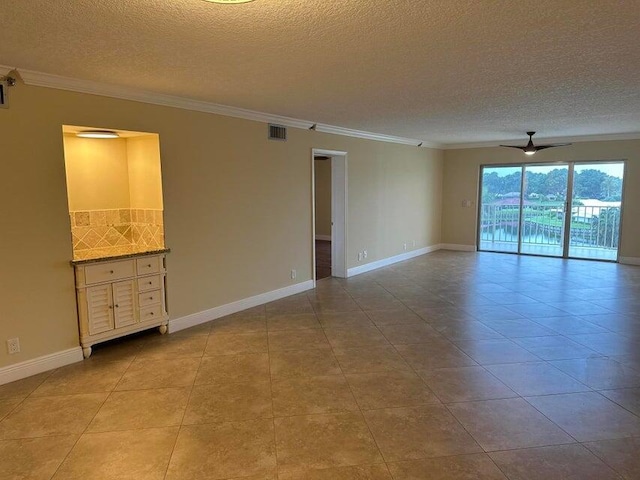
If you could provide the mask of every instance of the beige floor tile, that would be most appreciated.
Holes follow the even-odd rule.
[[[183,426],[180,431],[166,476],[166,480],[228,479],[246,477],[254,475],[258,478],[266,478],[276,470],[276,460],[273,424],[272,420],[258,420],[249,422],[214,424]]]
[[[520,345],[535,355],[544,360],[557,360],[596,357],[601,356],[597,352],[570,340],[563,336],[555,335],[551,336],[519,338],[512,339],[514,342]]]
[[[309,314],[274,315],[267,318],[267,325],[268,331],[288,330],[312,328],[320,328],[320,324],[317,319],[315,314]]]
[[[599,480],[619,480],[620,478],[614,471],[583,446],[577,445],[561,445],[490,453],[491,457],[510,480],[537,480],[560,479]]]
[[[335,355],[344,373],[348,373],[352,374],[359,373],[368,373],[401,370],[410,370],[409,366],[405,361],[392,346],[370,346],[365,347],[336,350]]]
[[[462,427],[443,405],[428,405],[416,407],[383,409],[364,412],[365,418],[384,457],[387,462],[394,462],[432,457],[447,456],[482,452],[481,448],[474,440]]]
[[[421,480],[425,479],[432,480],[507,480],[500,470],[485,453],[426,459],[393,463],[388,464],[389,469],[393,476],[394,480]]]
[[[207,343],[207,336],[203,335],[166,335],[155,339],[146,343],[135,359],[174,359],[184,357],[202,357]]]
[[[87,432],[98,432],[139,429],[180,425],[183,417],[189,396],[190,388],[180,388],[178,389],[159,389],[112,392],[89,426]]]
[[[382,295],[370,296],[365,296],[356,298],[357,303],[361,309],[366,311],[381,310],[394,310],[398,311],[406,307],[404,304],[391,295],[386,296]]]
[[[596,392],[579,393],[533,397],[526,398],[528,402],[550,419],[579,441],[583,442],[634,436],[640,436],[640,418],[634,415],[608,399]]]
[[[194,387],[190,397],[183,424],[198,424],[222,422],[234,422],[272,417],[272,406],[270,385],[268,381],[261,382],[200,385]]]
[[[312,302],[313,309],[317,314],[326,313],[334,313],[343,312],[360,311],[360,306],[351,298],[348,299],[344,298],[337,299],[328,299],[316,300]]]
[[[360,414],[348,413],[344,414],[296,416],[275,419],[279,472],[290,476],[303,470],[328,468],[379,463],[383,461],[375,442],[364,420]]]
[[[241,312],[240,313],[214,320],[211,323],[211,327],[210,334],[239,334],[255,332],[266,332],[267,330],[266,317],[264,313],[262,315],[248,314]]]
[[[203,358],[195,380],[195,385],[211,384],[215,383],[219,384],[226,383],[245,383],[265,381],[269,380],[269,354],[242,354],[240,355],[222,355],[205,357]]]
[[[539,361],[541,359],[508,339],[488,339],[486,340],[473,340],[455,341],[456,345],[468,355],[481,365],[499,364],[506,363],[518,363]]]
[[[297,472],[280,472],[279,476],[279,480],[393,480],[387,468],[384,464],[379,464],[375,465],[357,466],[331,468],[318,470],[305,470]]]
[[[0,423],[0,439],[34,438],[39,437],[82,433],[95,415],[107,397],[108,393],[97,393],[63,396],[27,398],[23,403],[4,419]]]
[[[252,332],[252,333],[224,335],[213,334],[209,336],[204,355],[222,355],[252,353],[268,353],[268,344],[266,332]]]
[[[134,360],[116,387],[114,391],[166,388],[187,387],[192,385],[196,376],[201,360],[200,358],[177,358],[172,360],[166,359],[138,359]]]
[[[510,388],[521,396],[544,395],[590,391],[590,388],[584,385],[546,362],[534,362],[530,363],[490,365],[485,368]]]
[[[371,326],[373,323],[365,313],[361,311],[353,311],[349,312],[329,313],[321,313],[317,315],[318,320],[322,327],[329,328],[343,328],[352,326],[367,325]]]
[[[275,417],[299,415],[358,412],[358,407],[345,378],[341,375],[332,375],[328,376],[300,377],[285,378],[273,377],[272,382],[273,408]]]
[[[603,395],[637,416],[640,416],[640,388],[631,388],[629,389],[606,390],[599,392]]]
[[[331,347],[324,333],[324,329],[319,328],[315,329],[304,329],[280,331],[269,332],[268,336],[269,344],[269,350],[272,352],[286,350],[328,349],[332,348]]]
[[[334,375],[338,375],[342,373],[339,365],[331,350],[321,349],[311,349],[307,350],[287,351],[270,352],[270,356],[271,375],[279,377],[319,376]]]
[[[31,395],[36,396],[65,395],[88,393],[108,392],[114,389],[130,365],[130,361],[106,362],[107,363],[98,362],[84,361],[58,369],[41,384]]]
[[[445,342],[447,340],[442,336],[432,327],[424,322],[418,324],[402,325],[384,325],[379,327],[383,334],[392,344],[397,345],[417,344],[435,341]]]
[[[66,435],[49,437],[0,441],[0,480],[50,480],[55,472],[78,439],[78,435]]]
[[[0,399],[0,421],[6,416],[22,401],[22,397],[10,397],[5,399]]]
[[[434,339],[427,343],[411,345],[396,345],[396,348],[405,360],[416,370],[426,370],[438,368],[450,368],[477,365],[474,360],[447,340]]]
[[[478,366],[427,370],[418,372],[428,386],[442,402],[447,403],[516,397],[518,395],[483,368]]]
[[[640,438],[625,438],[621,439],[607,440],[586,443],[585,446],[592,452],[620,474],[627,480],[637,480],[640,476]]]
[[[342,349],[346,348],[359,347],[371,345],[389,345],[389,343],[379,329],[372,325],[362,325],[358,326],[351,326],[344,328],[336,328],[330,327],[324,329],[327,339],[333,348]]]
[[[368,310],[366,314],[377,326],[387,325],[412,324],[424,324],[425,322],[411,310],[403,306],[404,307],[399,308],[380,310]]]
[[[20,380],[2,385],[0,385],[0,400],[5,399],[18,397],[20,398],[24,398],[30,394],[40,386],[54,371],[50,371],[39,374]]]
[[[403,407],[439,403],[438,399],[418,375],[409,371],[392,371],[361,374],[348,374],[346,378],[361,409],[366,410],[394,407]]]
[[[640,387],[640,372],[639,372],[612,359],[605,357],[555,361],[549,362],[553,365],[589,387],[600,390],[609,389]]]
[[[178,427],[169,427],[140,430],[84,434],[80,439],[52,479],[56,480],[163,480],[178,431]]]
[[[575,441],[556,425],[521,398],[450,404],[448,408],[485,451],[491,451],[571,443]]]

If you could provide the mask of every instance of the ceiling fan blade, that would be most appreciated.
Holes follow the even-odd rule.
[[[555,144],[539,145],[535,146],[536,150],[542,150],[544,149],[557,147],[568,146],[572,144],[570,143],[565,143],[563,144]]]
[[[498,145],[501,147],[513,148],[523,150],[524,150],[528,147],[517,146],[507,145]]]

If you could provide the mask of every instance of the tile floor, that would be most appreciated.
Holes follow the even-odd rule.
[[[153,331],[96,349],[90,360],[0,387],[0,479],[183,479],[310,480],[521,479],[640,479],[640,268],[616,264],[480,253],[439,252],[346,280],[324,279],[314,290],[164,337]]]

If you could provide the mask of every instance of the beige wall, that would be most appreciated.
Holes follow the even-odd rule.
[[[552,162],[602,160],[627,160],[627,166],[624,182],[622,225],[620,257],[640,257],[640,178],[640,139],[632,141],[610,141],[578,143],[567,147],[546,150],[539,152],[532,158],[527,157],[517,150],[502,148],[486,148],[447,150],[444,154],[444,182],[442,234],[444,243],[467,245],[476,245],[477,207],[480,165],[491,164],[507,164],[531,162]],[[466,199],[473,200],[473,208],[463,208],[461,202]]]
[[[64,134],[64,157],[66,164],[66,173],[68,193],[69,211],[114,209],[129,208],[130,204],[128,163],[127,158],[127,140],[122,138],[103,140],[76,137],[72,134]]]
[[[168,258],[168,299],[171,318],[176,318],[311,279],[312,218],[311,213],[311,148],[318,148],[348,151],[349,199],[348,266],[357,266],[357,251],[368,248],[370,262],[402,252],[402,242],[415,239],[417,248],[440,243],[440,203],[442,175],[442,152],[290,128],[288,142],[267,141],[266,124],[221,116],[18,84],[12,91],[11,109],[0,110],[0,132],[5,160],[0,201],[11,208],[0,209],[2,232],[0,236],[0,341],[20,336],[22,353],[10,356],[0,347],[0,367],[78,346],[73,270],[68,263],[72,256],[61,125],[91,125],[106,128],[158,133],[160,137],[164,199],[166,244],[172,251]],[[297,280],[290,280],[290,269],[297,268]]]
[[[314,160],[315,172],[315,226],[315,231],[316,235],[331,236],[331,160]]]
[[[162,187],[161,165],[158,134],[126,138],[126,141],[130,190],[130,202],[131,208],[161,210],[163,209]]]

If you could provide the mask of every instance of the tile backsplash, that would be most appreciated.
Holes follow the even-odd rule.
[[[137,209],[112,209],[108,210],[74,211],[70,213],[74,260],[84,259],[107,256],[113,256],[155,250],[164,248],[164,233],[163,210]]]

